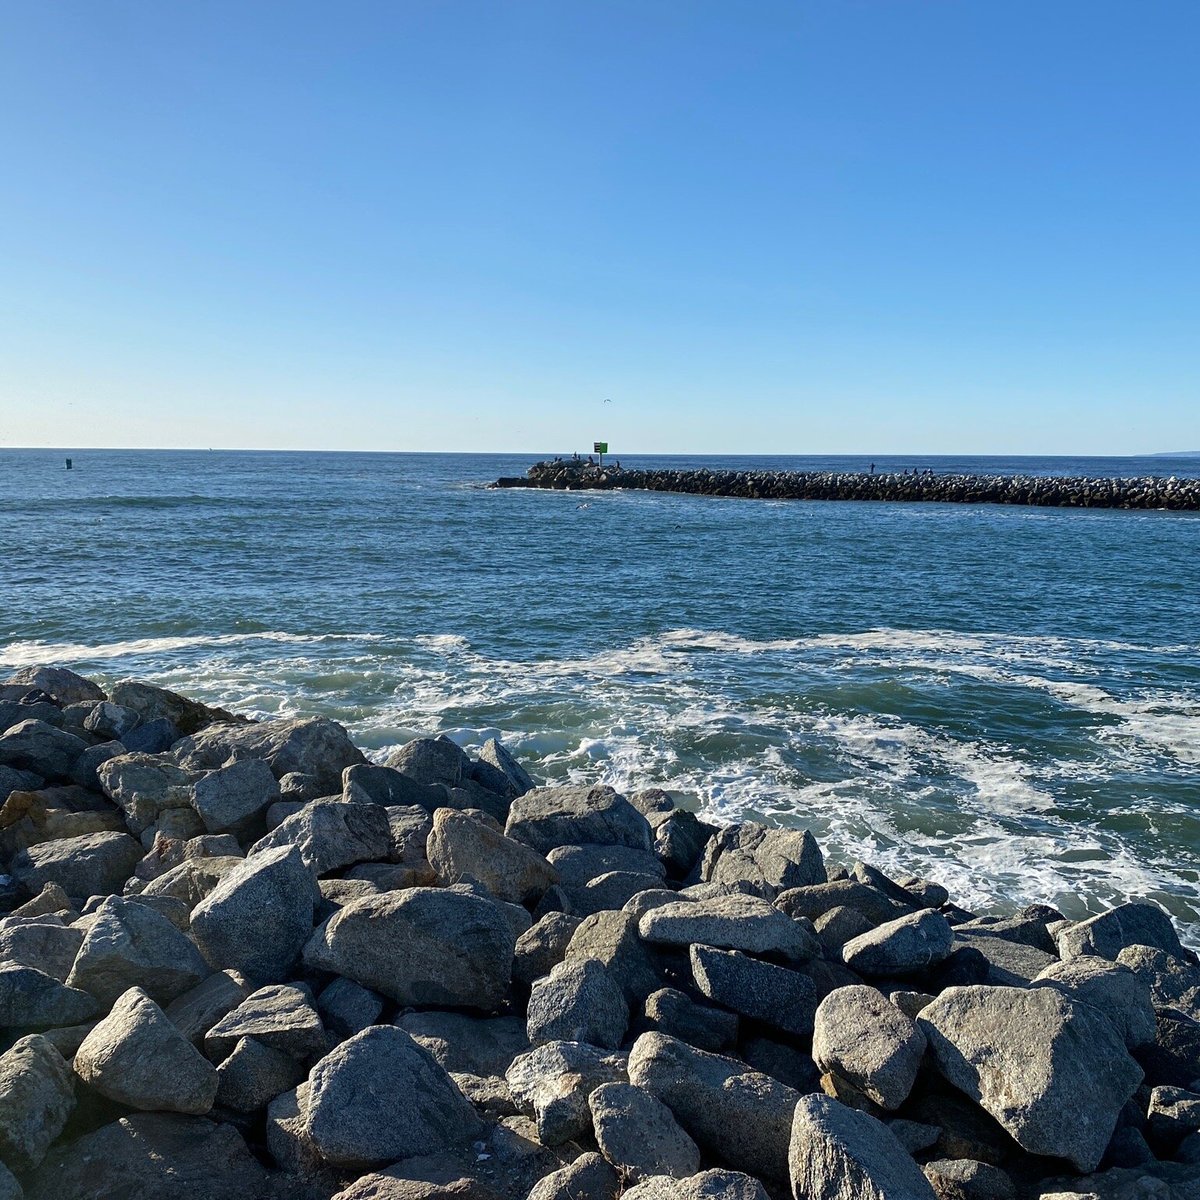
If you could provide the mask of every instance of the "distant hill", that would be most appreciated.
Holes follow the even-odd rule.
[[[1200,457],[1200,450],[1194,451],[1182,451],[1160,452],[1147,456],[1154,458],[1189,458]]]

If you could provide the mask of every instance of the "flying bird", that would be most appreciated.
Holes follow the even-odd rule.
[[[611,399],[606,399],[602,402],[605,404],[609,404],[612,402]]]

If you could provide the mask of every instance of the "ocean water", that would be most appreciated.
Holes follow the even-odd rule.
[[[373,754],[420,734],[445,732],[468,747],[498,733],[540,779],[667,787],[709,815],[811,827],[835,864],[859,858],[940,881],[960,903],[986,913],[1044,900],[1074,917],[1131,896],[1161,901],[1200,943],[1200,515],[919,504],[756,502],[638,493],[585,494],[486,490],[489,480],[522,472],[544,453],[515,456],[0,450],[0,669],[56,662],[108,681],[136,675],[251,714],[323,713],[342,721]],[[878,468],[1107,475],[1200,474],[1200,459],[876,459]],[[862,469],[865,458],[623,459],[624,464]]]

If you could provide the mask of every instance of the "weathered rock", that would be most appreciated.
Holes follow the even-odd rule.
[[[601,962],[620,989],[631,1009],[639,1007],[646,996],[661,985],[654,955],[642,942],[638,934],[638,919],[632,915],[622,912],[602,912],[586,917],[573,932],[563,959],[567,962],[590,958]]]
[[[873,987],[852,986],[837,989],[824,998],[817,1010],[813,1040],[813,1058],[822,1070],[835,1073],[860,1090],[884,1109],[898,1109],[911,1092],[926,1049],[926,1038],[916,1023]]]
[[[1153,1140],[1162,1148],[1172,1150],[1187,1136],[1200,1132],[1200,1094],[1177,1087],[1157,1087],[1152,1090],[1147,1111],[1147,1129]]]
[[[776,906],[792,917],[805,917],[814,920],[838,907],[849,908],[861,914],[874,926],[889,922],[907,914],[910,910],[874,887],[853,879],[839,879],[783,891],[776,898]]]
[[[751,958],[741,953],[695,944],[688,951],[695,985],[704,996],[733,1011],[798,1036],[811,1035],[817,1003],[816,990],[812,979],[797,971]]]
[[[820,1090],[821,1074],[810,1054],[790,1043],[762,1036],[751,1036],[743,1039],[739,1047],[738,1055],[748,1066],[785,1084],[802,1094]]]
[[[583,1196],[590,1200],[616,1200],[621,1193],[621,1186],[616,1171],[598,1154],[589,1152],[582,1155],[573,1162],[550,1173],[537,1182],[529,1193],[528,1200],[582,1200]]]
[[[304,1079],[306,1072],[300,1061],[283,1051],[269,1047],[252,1037],[243,1037],[217,1068],[217,1102],[238,1112],[253,1112],[264,1107],[277,1096],[294,1088]]]
[[[535,902],[558,878],[557,872],[545,857],[521,843],[498,833],[483,822],[451,809],[441,808],[434,813],[432,830],[427,843],[427,854],[430,865],[444,883],[452,883],[466,874],[481,881],[497,899],[517,903]]]
[[[937,988],[963,983],[984,983],[996,986],[1025,986],[1041,972],[1059,962],[1057,956],[1023,943],[979,932],[963,932],[962,926],[955,926],[951,953],[931,978],[931,983]],[[956,978],[956,958],[965,960],[970,959],[967,969],[971,978]]]
[[[1034,1153],[1068,1158],[1082,1171],[1093,1170],[1100,1161],[1121,1110],[1143,1076],[1108,1019],[1094,1009],[1050,987],[1028,989],[978,986],[949,989],[922,1012],[919,1021],[939,1071],[948,1081],[978,1103],[1000,1123],[1024,1149]]]
[[[468,1141],[478,1133],[479,1123],[471,1106],[432,1056],[400,1028],[377,1025],[343,1042],[312,1069],[304,1130],[325,1162],[349,1166],[365,1166],[435,1152],[461,1141]]]
[[[152,755],[164,754],[182,737],[181,732],[174,723],[164,717],[139,724],[124,735],[123,742],[127,751]]]
[[[819,945],[814,934],[766,901],[756,897],[737,894],[729,894],[705,900],[681,901],[661,906],[643,914],[638,923],[639,934],[647,942],[686,947],[696,942],[722,949],[739,950],[754,954],[776,954],[791,960],[805,960],[819,952]]]
[[[626,1056],[607,1054],[600,1048],[573,1042],[553,1042],[540,1046],[516,1057],[504,1075],[517,1106],[536,1119],[538,1137],[546,1146],[557,1146],[583,1135],[593,1126],[587,1097],[601,1084],[626,1081]]]
[[[493,1164],[494,1155],[482,1156],[473,1151],[457,1150],[407,1159],[388,1168],[364,1174],[346,1188],[336,1193],[332,1200],[507,1200],[504,1195],[479,1176],[484,1175]],[[514,1198],[520,1196],[524,1200],[525,1192],[523,1188],[510,1193]]]
[[[340,1039],[345,1039],[376,1023],[384,1006],[383,998],[373,991],[345,978],[337,977],[317,997],[318,1010],[327,1031]]]
[[[660,882],[665,876],[665,870],[656,856],[649,850],[626,845],[588,844],[584,845],[561,845],[550,850],[545,857],[556,870],[560,884],[570,892],[579,891],[594,879],[611,872],[623,872],[655,876]]]
[[[846,965],[857,973],[870,977],[886,977],[907,975],[942,962],[950,954],[954,935],[944,916],[932,910],[921,911],[887,923],[846,943],[843,950],[843,958]]]
[[[700,866],[700,881],[720,883],[747,882],[760,894],[770,899],[787,889],[823,883],[827,880],[823,857],[815,840],[807,830],[769,828],[752,821],[720,829],[708,842]]]
[[[295,1089],[281,1094],[268,1104],[265,1128],[267,1146],[271,1156],[285,1172],[303,1177],[311,1177],[324,1169],[324,1164],[306,1133],[306,1123],[310,1085],[305,1081]]]
[[[219,1124],[194,1116],[140,1113],[109,1124],[51,1153],[26,1187],[26,1200],[248,1200],[270,1195],[267,1174],[248,1149],[241,1135],[230,1124]]]
[[[633,897],[649,890],[660,890],[661,880],[658,875],[626,872],[609,872],[594,879],[576,891],[566,890],[572,910],[584,916],[605,911],[621,910]]]
[[[86,1021],[98,1012],[99,1006],[95,998],[86,992],[68,987],[58,980],[35,968],[16,963],[0,963],[0,1026],[18,1028],[42,1028],[74,1025]]]
[[[75,1055],[74,1069],[83,1081],[105,1097],[139,1110],[180,1112],[200,1115],[211,1109],[217,1093],[216,1071],[167,1018],[163,1011],[141,988],[132,988],[118,999],[109,1015],[88,1034]]]
[[[213,968],[234,968],[255,979],[270,981],[285,978],[311,933],[314,908],[320,896],[314,880],[296,848],[286,846],[254,855],[232,869],[192,911],[191,932],[198,948]]]
[[[442,785],[452,788],[460,785],[469,772],[470,762],[466,754],[449,738],[442,736],[435,738],[420,738],[412,740],[392,753],[385,762],[387,766],[404,774],[423,785]]]
[[[25,920],[11,918],[0,925],[0,961],[18,963],[36,968],[65,983],[83,939],[82,931],[65,925],[53,915]]]
[[[22,667],[4,681],[6,685],[39,691],[62,706],[78,703],[96,703],[106,700],[105,692],[95,683],[66,668],[41,665]]]
[[[208,773],[197,780],[194,786],[193,803],[207,830],[212,833],[232,833],[240,837],[248,836],[258,827],[267,807],[280,798],[279,786],[269,766],[262,760],[248,759]]]
[[[1008,1175],[995,1166],[969,1159],[943,1159],[927,1163],[923,1169],[939,1200],[1016,1200],[1016,1189]]]
[[[535,1045],[555,1041],[577,1041],[611,1049],[620,1045],[628,1026],[629,1010],[620,988],[610,977],[601,963],[591,958],[567,959],[553,969],[549,976],[534,983],[528,1006],[527,1029],[530,1043]]]
[[[596,1141],[604,1158],[626,1178],[638,1179],[652,1175],[665,1175],[684,1179],[695,1174],[700,1166],[700,1152],[694,1141],[683,1131],[668,1108],[644,1089],[629,1084],[613,1083],[598,1087],[589,1097]]]
[[[1081,955],[1087,955],[1115,961],[1122,949],[1136,945],[1152,946],[1183,958],[1184,952],[1170,918],[1161,908],[1147,902],[1131,902],[1119,905],[1103,913],[1061,930],[1056,938],[1061,957],[1065,959]]]
[[[35,895],[48,883],[58,883],[69,896],[107,895],[120,891],[125,881],[133,872],[143,852],[139,843],[127,834],[116,832],[98,832],[44,842],[21,851],[13,858],[12,875],[28,895]]]
[[[758,1179],[744,1173],[722,1169],[711,1169],[682,1180],[674,1179],[668,1176],[651,1176],[622,1193],[623,1200],[769,1200],[768,1194]]]
[[[1130,969],[1149,986],[1154,1005],[1158,1007],[1174,1007],[1193,1019],[1200,1019],[1200,966],[1155,947],[1136,945],[1121,949],[1116,961]]]
[[[516,940],[512,975],[515,981],[529,985],[536,979],[549,974],[550,970],[564,958],[573,935],[580,924],[580,918],[559,912],[547,913]]]
[[[509,782],[510,795],[514,797],[522,795],[536,787],[534,780],[500,741],[494,737],[487,740],[479,751],[479,760],[502,772]]]
[[[385,893],[350,902],[316,930],[304,949],[304,962],[311,968],[341,974],[402,1004],[459,1006],[489,1009],[499,1003],[508,989],[516,937],[497,904],[450,889],[413,888],[406,891]]]
[[[204,1036],[205,1054],[214,1062],[222,1062],[244,1038],[252,1038],[268,1048],[285,1053],[300,1061],[325,1050],[325,1031],[307,988],[288,984],[275,984],[258,989],[220,1019]]]
[[[865,1113],[857,1112],[825,1096],[804,1096],[796,1105],[790,1143],[789,1164],[793,1194],[806,1200],[935,1200],[935,1192],[917,1165],[887,1127]]]
[[[28,1170],[40,1163],[50,1145],[62,1132],[75,1105],[72,1074],[62,1055],[48,1040],[39,1034],[18,1039],[9,1050],[0,1057],[0,1157],[18,1171]]]
[[[648,851],[653,851],[652,832],[646,819],[624,798],[608,787],[599,786],[589,789],[578,787],[535,788],[513,801],[506,826],[506,835],[524,843],[545,854],[557,846],[572,844],[624,845]]]
[[[113,685],[110,698],[116,703],[137,713],[143,723],[165,720],[176,726],[182,735],[192,734],[213,723],[247,723],[247,718],[191,700],[167,689],[136,680],[123,680]]]
[[[314,801],[286,820],[254,844],[249,851],[249,858],[286,847],[296,847],[304,863],[315,875],[320,876],[360,862],[387,860],[393,848],[387,810],[374,804],[349,803],[336,799]]]
[[[1105,1013],[1129,1049],[1153,1043],[1156,1033],[1155,1016],[1150,987],[1127,968],[1104,959],[1080,955],[1048,967],[1035,977],[1034,983],[1053,987]]]
[[[717,831],[717,827],[702,821],[692,812],[680,808],[666,814],[648,817],[654,831],[656,855],[673,877],[684,878],[696,869],[707,844]]]
[[[251,991],[248,981],[236,971],[216,971],[194,987],[171,1002],[165,1009],[166,1014],[191,1044],[201,1048],[205,1036],[218,1021],[244,1001]]]
[[[227,875],[243,866],[245,861],[240,855],[221,855],[213,857],[186,858],[175,866],[169,868],[147,884],[139,894],[143,897],[163,896],[180,900],[191,910],[207,897]]]
[[[671,1037],[651,1032],[638,1037],[629,1057],[629,1080],[661,1100],[700,1147],[735,1167],[774,1179],[786,1178],[792,1111],[800,1095],[784,1084],[749,1069],[742,1062],[701,1051]]]
[[[517,1017],[478,1018],[463,1013],[432,1011],[408,1013],[399,1016],[395,1023],[432,1054],[435,1060],[447,1071],[456,1074],[466,1073],[478,1076],[503,1076],[516,1057],[529,1050],[530,1044],[523,1021]]]
[[[10,915],[14,917],[25,918],[50,914],[57,914],[68,920],[75,916],[71,900],[59,884],[51,882],[47,884],[31,899],[14,909]]]
[[[0,764],[0,804],[7,800],[8,796],[15,791],[35,791],[41,788],[45,782],[41,776],[29,771],[25,771]]]
[[[129,753],[110,758],[98,766],[97,774],[104,792],[122,811],[131,834],[138,835],[156,823],[167,810],[191,808],[196,775],[183,769],[167,759],[144,753]]]
[[[302,719],[278,719],[243,725],[211,725],[175,745],[171,750],[182,767],[196,771],[214,770],[243,759],[262,759],[268,763],[278,780],[291,773],[312,776],[326,796],[340,793],[343,769],[366,761],[341,725],[326,718],[313,717]]]
[[[34,773],[49,781],[70,781],[73,766],[87,747],[85,740],[41,720],[31,719],[18,722],[0,734],[0,765]]]
[[[685,993],[676,989],[662,988],[651,993],[645,1001],[644,1016],[646,1023],[651,1029],[678,1039],[698,1048],[715,1052],[732,1045],[737,1038],[739,1017],[734,1013],[698,1003]]]
[[[1136,1058],[1145,1071],[1147,1083],[1152,1086],[1160,1085],[1190,1088],[1197,1078],[1197,1065],[1200,1061],[1200,1024],[1174,1009],[1165,1008],[1156,1010],[1156,1035],[1154,1044],[1138,1048]]]
[[[110,896],[101,903],[85,936],[67,980],[69,986],[90,992],[106,1007],[131,988],[140,987],[156,1002],[166,1004],[198,984],[211,971],[194,944],[165,917],[146,905],[117,896]]]
[[[119,740],[136,726],[141,718],[132,710],[111,702],[102,701],[95,704],[84,719],[83,727],[90,732],[107,740]]]

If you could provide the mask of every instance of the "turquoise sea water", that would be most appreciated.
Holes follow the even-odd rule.
[[[51,661],[109,680],[134,674],[247,712],[323,712],[347,724],[363,747],[379,751],[421,733],[444,731],[468,746],[499,732],[539,777],[670,787],[721,818],[749,815],[812,827],[834,862],[860,857],[942,881],[959,902],[985,912],[1046,900],[1074,916],[1124,897],[1155,897],[1200,935],[1200,515],[870,503],[766,503],[653,494],[490,491],[481,486],[546,456],[284,454],[208,452],[0,451],[0,669]],[[1200,459],[876,459],[878,467],[1105,475],[1200,474]],[[622,459],[624,464],[860,469],[867,459]]]

